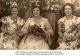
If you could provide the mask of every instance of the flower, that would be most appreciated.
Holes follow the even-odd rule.
[[[27,29],[29,29],[28,32],[30,34],[32,34],[36,36],[44,36],[44,32],[42,28],[39,27],[41,26],[37,26],[36,24],[31,26]]]
[[[11,2],[11,7],[17,6],[16,7],[19,5],[15,2]]]

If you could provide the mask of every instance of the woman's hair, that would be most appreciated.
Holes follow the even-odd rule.
[[[68,6],[70,6],[72,10],[72,15],[74,12],[75,6],[73,4],[69,3],[66,4],[62,7],[61,14],[62,12],[64,16],[65,15],[65,11],[64,13],[65,10],[65,7]]]
[[[18,10],[20,9],[16,6],[12,6],[14,7],[11,7],[11,11],[13,8],[19,9]]]
[[[40,3],[37,4],[37,5],[34,3],[32,3],[31,10],[33,14],[33,9],[35,8],[39,8],[40,12],[41,15],[42,13],[42,7]]]
[[[13,7],[10,7],[10,16],[11,14],[11,10],[14,8],[16,8],[18,11],[19,13],[19,8],[17,6],[13,6]]]

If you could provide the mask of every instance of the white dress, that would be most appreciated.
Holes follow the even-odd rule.
[[[19,46],[20,51],[21,49],[24,50],[49,50],[49,46],[48,45],[42,36],[38,36],[38,37],[32,34],[30,36],[29,34],[27,38],[23,38]],[[41,18],[41,21],[36,25],[41,25],[41,28],[44,29],[45,29],[45,26],[46,28],[48,31],[48,32],[52,33],[53,32],[51,27],[47,19],[43,18]],[[23,32],[27,32],[28,27],[33,25],[36,24],[34,20],[32,19],[34,18],[29,18],[25,24],[22,29]]]

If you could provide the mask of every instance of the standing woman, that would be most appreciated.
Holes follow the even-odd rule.
[[[18,15],[18,6],[16,6],[12,4],[11,10],[11,14],[12,15],[1,18],[1,20],[0,20],[2,23],[0,37],[0,49],[9,49],[9,50],[13,49],[17,49],[17,45],[18,45],[17,41],[19,38],[17,34],[18,30],[19,32],[20,26],[21,28],[24,23],[24,20],[20,17],[16,16]]]
[[[19,45],[19,49],[28,50],[48,50],[49,48],[47,41],[44,39],[50,40],[50,35],[54,34],[53,33],[52,29],[47,19],[40,16],[41,11],[41,7],[38,3],[37,5],[35,4],[32,5],[32,9],[33,17],[32,18],[28,18],[28,19],[23,27],[21,31],[22,33],[19,35],[24,35],[22,34],[28,35],[22,38],[24,39],[22,39],[20,44]],[[46,37],[47,35],[47,39]],[[49,36],[49,37],[48,38],[48,36]],[[50,41],[49,40],[49,42],[50,42]]]
[[[59,40],[57,41],[59,41],[59,45],[61,45],[57,48],[60,49],[75,49],[77,45],[76,31],[77,27],[77,18],[79,17],[74,16],[73,13],[74,9],[74,5],[72,4],[68,3],[64,5],[63,8],[64,14],[65,16],[58,20],[59,36]]]

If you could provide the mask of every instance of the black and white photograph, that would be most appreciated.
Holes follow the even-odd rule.
[[[0,0],[0,50],[79,50],[80,48],[80,0]]]

